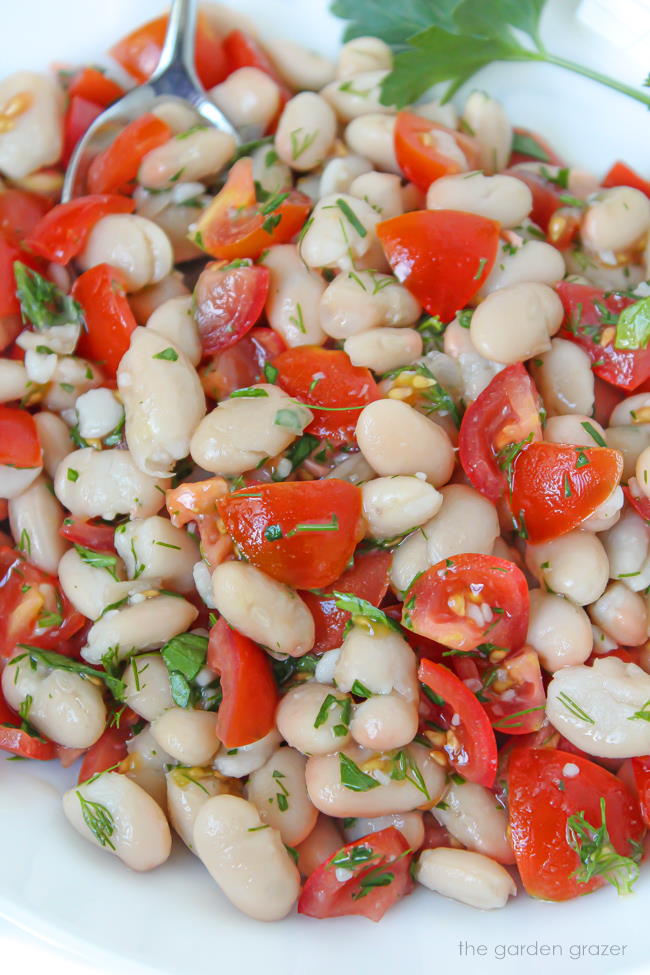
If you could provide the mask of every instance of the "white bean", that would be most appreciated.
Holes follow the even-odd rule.
[[[125,599],[133,593],[149,589],[155,584],[152,579],[132,581],[125,581],[124,566],[119,558],[109,571],[105,568],[95,567],[83,559],[75,549],[69,549],[62,557],[58,566],[59,581],[63,592],[77,610],[91,620],[98,620],[106,608]]]
[[[601,597],[589,607],[589,614],[592,620],[610,637],[622,646],[636,646],[646,642],[648,634],[648,621],[645,601],[640,594],[632,591],[621,582],[616,581],[610,583]]]
[[[211,98],[236,128],[250,128],[261,133],[267,128],[274,118],[280,106],[280,87],[266,72],[254,67],[241,67],[232,72],[225,80],[211,89],[209,93]]]
[[[43,453],[43,466],[49,477],[53,478],[60,461],[75,448],[69,433],[69,428],[61,418],[55,414],[43,410],[38,412],[34,416]]]
[[[460,484],[449,484],[441,490],[443,501],[439,510],[432,520],[424,525],[422,530],[427,542],[427,552],[432,564],[452,556],[468,552],[490,554],[499,532],[498,518],[494,506],[477,491],[468,486]]]
[[[194,824],[199,811],[208,799],[216,795],[229,794],[228,782],[210,769],[196,768],[189,770],[179,768],[170,770],[166,775],[166,795],[170,824],[189,849],[193,850],[193,834]]]
[[[469,329],[461,326],[458,320],[454,319],[446,328],[443,341],[444,353],[456,361],[461,381],[461,390],[463,397],[468,404],[474,400],[489,384],[494,377],[504,366],[486,358],[479,353],[472,341]]]
[[[196,608],[181,597],[158,595],[106,613],[93,625],[87,636],[87,645],[81,650],[81,656],[91,664],[100,664],[103,656],[112,649],[116,650],[117,659],[123,659],[135,651],[159,648],[174,636],[187,631],[198,615]]]
[[[80,436],[87,440],[103,438],[118,428],[123,419],[124,413],[123,407],[110,389],[103,387],[92,389],[78,397],[75,406]]]
[[[400,175],[401,171],[397,162],[394,147],[394,132],[396,121],[396,116],[372,112],[352,119],[345,128],[344,139],[349,149],[356,154],[362,155],[381,171]]]
[[[335,66],[331,60],[323,55],[285,38],[280,39],[270,38],[265,38],[264,45],[281,77],[292,88],[299,90],[308,90],[317,91],[332,80],[334,76]]]
[[[573,744],[588,754],[604,758],[626,758],[648,754],[650,750],[650,723],[634,718],[638,711],[642,711],[650,698],[650,676],[634,663],[626,663],[615,657],[597,658],[591,667],[583,666],[565,668],[557,672],[548,686],[546,713],[549,720],[556,729]]]
[[[587,517],[580,523],[580,527],[584,530],[595,532],[599,532],[607,530],[614,526],[618,521],[625,501],[625,497],[621,486],[617,485],[607,498]]]
[[[393,276],[370,271],[343,272],[335,277],[323,292],[320,302],[320,322],[325,334],[336,339],[346,339],[350,336],[381,326],[406,326],[414,324],[420,316],[421,307],[415,298]]]
[[[156,309],[171,298],[189,295],[189,289],[185,286],[181,272],[173,271],[159,282],[148,286],[140,291],[129,296],[129,304],[138,324],[144,325]]]
[[[500,864],[481,854],[453,848],[440,847],[423,851],[418,860],[416,871],[416,880],[432,891],[472,907],[487,910],[505,907],[510,896],[515,896],[517,892],[516,886],[509,873]]]
[[[559,329],[564,316],[563,306],[557,294],[545,284],[533,283],[524,283],[502,288],[491,294],[481,303],[472,316],[470,327],[471,340],[478,352],[486,358],[506,364],[512,364],[523,361],[550,349],[550,339]]]
[[[601,190],[586,210],[581,224],[581,236],[583,245],[605,257],[605,262],[615,264],[617,259],[607,260],[608,254],[628,250],[639,243],[650,227],[650,200],[639,189],[624,186]]]
[[[194,590],[193,568],[199,557],[199,549],[195,538],[182,529],[172,525],[168,519],[158,516],[145,519],[137,519],[124,524],[115,534],[116,551],[124,561],[130,579],[138,578],[162,580],[163,587],[184,593]]]
[[[321,90],[321,96],[332,108],[341,122],[346,123],[361,116],[365,116],[370,113],[381,114],[389,114],[394,112],[394,106],[385,106],[381,100],[381,85],[388,73],[386,70],[371,70],[361,72],[344,81],[336,80],[331,82]]]
[[[343,44],[339,52],[336,70],[336,77],[341,80],[346,80],[365,72],[377,70],[388,70],[392,68],[393,58],[391,49],[383,40],[373,36],[359,36]]]
[[[547,411],[551,414],[571,414],[590,415],[594,405],[594,378],[589,357],[586,352],[573,342],[555,338],[550,342],[550,349],[531,360],[532,374]]]
[[[636,479],[642,494],[646,497],[650,497],[650,448],[645,448],[637,458],[635,470]]]
[[[348,744],[350,737],[349,732],[342,723],[343,708],[348,707],[350,699],[346,694],[329,685],[310,681],[299,685],[289,690],[282,698],[278,706],[275,718],[278,730],[288,744],[305,755],[327,754]],[[328,700],[325,719],[316,728],[316,721],[319,717]]]
[[[284,107],[278,123],[274,145],[280,159],[293,169],[303,172],[313,169],[320,165],[328,155],[336,137],[336,117],[332,108],[324,98],[312,92],[303,91],[288,101]]]
[[[608,447],[618,450],[622,454],[624,462],[622,476],[622,482],[629,481],[635,474],[638,457],[650,444],[650,423],[642,423],[634,426],[609,426],[605,432],[605,437]]]
[[[300,244],[300,256],[310,268],[339,268],[343,270],[354,270],[356,262],[368,256],[378,244],[374,229],[380,218],[370,205],[348,194],[332,195],[320,199],[311,215],[311,222]],[[354,224],[347,215],[348,209],[353,213]]]
[[[175,135],[184,133],[194,126],[201,122],[201,117],[186,101],[162,101],[154,104],[151,110],[154,115],[166,123]]]
[[[277,245],[269,249],[261,262],[270,270],[269,290],[265,311],[270,325],[282,338],[287,346],[321,345],[326,337],[321,326],[318,309],[326,284],[319,274],[307,268],[300,257],[295,245]]]
[[[131,869],[142,871],[153,869],[166,861],[171,850],[171,834],[164,814],[156,802],[139,786],[126,776],[115,772],[109,772],[66,792],[63,797],[63,811],[67,818],[83,837],[97,846],[115,854]],[[102,828],[91,830],[86,819],[98,820],[101,813]]]
[[[159,653],[148,653],[133,657],[124,672],[123,678],[125,685],[124,700],[131,709],[146,720],[152,722],[173,705],[170,686],[168,669]]]
[[[526,641],[536,651],[545,670],[553,673],[565,666],[573,666],[584,663],[592,653],[593,639],[589,618],[584,610],[570,600],[556,594],[533,589],[530,594],[530,613],[528,631]]]
[[[307,838],[296,848],[298,852],[298,866],[301,874],[306,877],[308,876],[341,848],[344,842],[336,821],[319,813],[316,825]]]
[[[220,795],[209,799],[199,811],[194,825],[193,844],[197,854],[225,895],[242,912],[258,920],[280,920],[289,913],[299,893],[300,879],[298,871],[283,843],[279,832],[271,827],[265,828],[254,805],[246,800],[234,796]]]
[[[281,738],[276,730],[272,729],[266,736],[248,745],[239,747],[235,749],[227,749],[221,748],[213,762],[214,767],[221,775],[237,778],[241,778],[262,767],[281,742]]]
[[[197,366],[202,358],[202,352],[200,338],[197,325],[192,312],[192,297],[187,294],[170,298],[159,305],[149,317],[146,323],[146,327],[168,339],[174,347],[182,351],[193,366]]]
[[[372,172],[372,167],[368,161],[362,157],[351,154],[333,158],[326,162],[321,173],[319,187],[319,198],[327,195],[350,192],[350,186],[358,176]]]
[[[98,264],[107,263],[123,272],[127,291],[136,291],[152,283],[160,281],[172,270],[173,254],[171,245],[165,233],[153,222],[135,214],[113,214],[101,218],[91,230],[83,250],[77,259],[81,267],[86,270]]]
[[[59,464],[54,479],[54,489],[57,497],[72,514],[82,518],[101,517],[109,521],[120,514],[127,514],[133,517],[146,517],[154,514],[164,505],[164,492],[169,486],[169,480],[154,477],[144,473],[138,468],[128,450],[113,449],[98,451],[91,448],[82,448],[66,456]]]
[[[354,484],[360,484],[364,481],[374,477],[375,473],[365,460],[361,454],[357,452],[342,460],[336,459],[336,463],[333,469],[326,475],[326,479],[331,478],[346,480]]]
[[[479,291],[479,298],[484,297],[502,288],[532,283],[554,285],[564,277],[566,269],[564,257],[561,252],[551,245],[542,241],[532,239],[524,240],[518,247],[502,241],[493,267]]]
[[[265,144],[260,146],[250,154],[253,161],[253,179],[260,184],[263,189],[272,195],[292,183],[291,169],[280,160],[274,148]]]
[[[501,103],[482,91],[474,91],[468,97],[463,112],[463,118],[479,144],[482,168],[489,174],[497,172],[506,166],[511,152],[512,144],[512,128]]]
[[[407,187],[402,187],[400,177],[393,173],[367,172],[354,179],[350,185],[348,191],[351,195],[363,200],[372,206],[380,215],[383,220],[401,215],[405,210],[418,207],[409,207],[405,199]]]
[[[263,460],[275,456],[287,448],[313,419],[311,411],[291,398],[275,385],[261,384],[253,388],[266,392],[266,396],[238,397],[223,401],[203,419],[196,429],[190,443],[191,456],[197,464],[206,470],[228,476],[241,474],[256,467]]]
[[[271,578],[253,566],[242,562],[228,561],[218,566],[213,573],[213,592],[215,604],[219,611],[233,627],[256,642],[274,651],[292,656],[302,656],[312,648],[315,637],[313,617],[305,604],[293,590]]]
[[[592,603],[600,597],[606,588],[609,576],[609,568],[607,556],[602,544],[595,534],[579,530],[574,530],[548,542],[540,544],[527,546],[526,561],[531,572],[552,591],[565,596],[581,606]]]
[[[390,827],[396,828],[405,838],[410,849],[415,850],[419,849],[424,841],[425,831],[423,813],[416,811],[390,814],[374,818],[360,817],[354,818],[350,825],[346,825],[344,830],[346,841],[349,843]]]
[[[454,451],[448,436],[442,428],[402,401],[387,399],[381,399],[370,404],[361,411],[356,428],[356,436],[361,452],[372,468],[381,475],[424,473],[434,487],[440,487],[450,479],[454,465]]]
[[[57,365],[51,382],[47,388],[42,402],[46,409],[59,413],[73,408],[79,395],[102,384],[103,380],[101,372],[97,366],[84,359],[71,356],[63,356],[58,358]]]
[[[341,691],[350,692],[357,680],[374,695],[389,695],[393,690],[410,703],[418,701],[418,689],[416,673],[417,661],[409,644],[397,633],[379,625],[370,630],[355,624],[345,636],[334,672],[334,682]]]
[[[405,328],[382,328],[351,336],[345,340],[344,349],[354,366],[365,366],[378,374],[412,363],[423,351],[422,337],[415,329]]]
[[[62,90],[53,76],[24,71],[7,76],[0,84],[0,113],[4,123],[0,138],[0,172],[12,180],[20,179],[44,166],[54,165],[60,158],[63,142],[63,128],[64,98]]]
[[[458,129],[459,115],[456,106],[450,101],[443,104],[440,100],[434,99],[431,101],[420,103],[413,107],[413,111],[420,116],[443,125],[450,129]]]
[[[21,361],[4,358],[0,358],[0,403],[6,403],[16,400],[22,399],[28,391],[28,385],[29,381],[25,367]]]
[[[367,525],[367,533],[370,537],[378,539],[392,538],[412,530],[429,521],[436,515],[443,503],[443,495],[427,482],[412,476],[377,477],[362,484],[362,495],[363,515]]]
[[[127,750],[131,760],[132,767],[162,772],[166,766],[174,765],[175,761],[170,754],[165,751],[154,737],[152,733],[151,724],[147,724],[139,733],[127,741]]]
[[[213,712],[172,707],[162,712],[152,723],[151,731],[154,738],[165,751],[181,763],[192,767],[205,765],[209,763],[219,748],[219,742],[216,732],[216,716]]]
[[[506,810],[498,804],[493,792],[477,783],[463,782],[456,783],[452,781],[443,797],[443,804],[432,808],[431,812],[435,819],[446,828],[451,835],[469,849],[490,857],[504,864],[513,864],[515,859],[508,834],[508,816]]]
[[[440,177],[431,184],[427,193],[426,205],[428,209],[452,209],[475,213],[490,219],[500,222],[503,227],[510,228],[517,227],[529,214],[532,208],[532,193],[523,181],[507,174],[488,176],[480,171]]]
[[[265,765],[250,775],[246,789],[247,799],[255,805],[263,822],[278,830],[285,844],[294,847],[308,836],[316,824],[318,812],[309,800],[305,783],[305,757],[292,747],[280,747],[268,760]]]
[[[645,589],[650,582],[650,578],[646,579],[650,565],[650,531],[641,517],[633,509],[628,509],[623,514],[617,524],[602,535],[601,539],[608,557],[610,574],[611,579],[619,579],[634,592]]]
[[[590,426],[605,441],[605,431],[599,423],[588,415],[582,414],[567,414],[549,417],[544,429],[544,440],[548,442],[570,444],[583,447],[593,447],[598,445],[589,431]]]
[[[24,491],[16,497],[9,500],[9,522],[14,539],[20,540],[25,532],[29,540],[29,561],[47,573],[56,574],[59,561],[67,548],[67,543],[58,532],[63,522],[64,512],[56,498],[52,495],[48,481],[41,475]]]
[[[209,126],[183,132],[146,154],[140,165],[138,180],[145,187],[159,190],[172,187],[178,182],[193,182],[217,173],[224,167],[235,151],[235,140],[231,134]]]
[[[396,692],[383,695],[375,695],[356,705],[350,725],[350,730],[353,738],[362,747],[384,751],[401,747],[411,742],[417,733],[419,720],[417,704],[413,701],[408,701]]]

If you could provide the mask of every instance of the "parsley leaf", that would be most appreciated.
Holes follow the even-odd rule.
[[[567,834],[567,845],[578,854],[580,865],[572,874],[580,883],[587,883],[597,876],[601,876],[615,887],[619,894],[631,893],[633,886],[639,875],[638,863],[641,857],[641,848],[634,849],[631,858],[618,853],[612,844],[606,824],[606,808],[605,799],[601,796],[600,801],[601,823],[600,827],[593,826],[586,820],[584,810],[568,817],[566,826]]]
[[[39,662],[47,667],[66,671],[97,679],[102,680],[115,699],[120,701],[124,699],[125,685],[121,679],[103,671],[77,661],[53,651],[45,650],[25,644],[18,644],[18,647],[26,652],[12,658],[6,666],[12,666],[27,658],[34,670]]]
[[[650,297],[646,297],[625,308],[620,314],[616,327],[616,333],[614,344],[616,349],[634,350],[645,349],[650,341]]]
[[[347,593],[334,591],[333,594],[337,608],[350,613],[353,619],[359,617],[366,619],[373,623],[386,627],[395,631],[401,634],[401,628],[394,620],[389,617],[381,610],[368,601],[361,598],[352,593]]]
[[[15,261],[13,266],[16,285],[16,294],[19,300],[23,322],[30,322],[36,331],[40,332],[54,326],[83,323],[83,312],[81,306],[70,296],[65,294],[53,283],[19,261]]]

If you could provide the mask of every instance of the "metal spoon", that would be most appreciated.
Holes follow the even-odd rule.
[[[196,13],[195,0],[173,0],[165,39],[158,66],[146,84],[137,86],[103,112],[91,125],[75,149],[67,168],[62,191],[62,203],[85,193],[85,175],[94,155],[103,148],[130,122],[151,110],[156,105],[162,102],[176,102],[190,105],[207,124],[231,134],[239,145],[240,136],[227,118],[206,95],[194,69],[194,56]]]

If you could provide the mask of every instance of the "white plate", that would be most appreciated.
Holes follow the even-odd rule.
[[[643,879],[633,897],[618,900],[612,888],[565,904],[547,904],[520,895],[504,912],[480,913],[420,890],[389,913],[377,927],[364,919],[348,918],[320,922],[295,916],[278,925],[257,924],[232,909],[197,861],[178,846],[167,865],[145,876],[130,872],[115,859],[87,844],[65,824],[59,794],[74,782],[74,771],[0,760],[0,915],[47,940],[81,954],[109,971],[175,973],[206,975],[233,968],[279,975],[323,975],[354,970],[357,975],[394,971],[429,972],[479,971],[488,975],[525,969],[527,975],[555,971],[632,973],[647,971],[647,916],[650,899],[650,880]],[[502,99],[514,123],[541,131],[568,160],[603,173],[614,158],[623,158],[647,175],[650,168],[647,109],[629,99],[553,67],[514,64],[491,66],[473,82]],[[3,71],[44,67],[52,61],[98,60],[114,40],[161,9],[157,0],[20,0],[3,2]],[[634,85],[648,68],[576,22],[574,0],[551,0],[542,30],[554,52],[604,70]],[[237,0],[236,6],[274,34],[279,33],[334,54],[341,25],[327,14],[325,0]],[[590,953],[578,961],[582,945]]]

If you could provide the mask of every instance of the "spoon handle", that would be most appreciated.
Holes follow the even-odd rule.
[[[201,91],[201,87],[196,76],[194,65],[196,14],[196,0],[173,0],[171,7],[166,34],[158,65],[148,82],[156,89],[160,87],[167,91],[167,85],[157,86],[157,82],[170,75],[178,82],[183,75]],[[176,91],[175,94],[183,95],[183,91]]]

